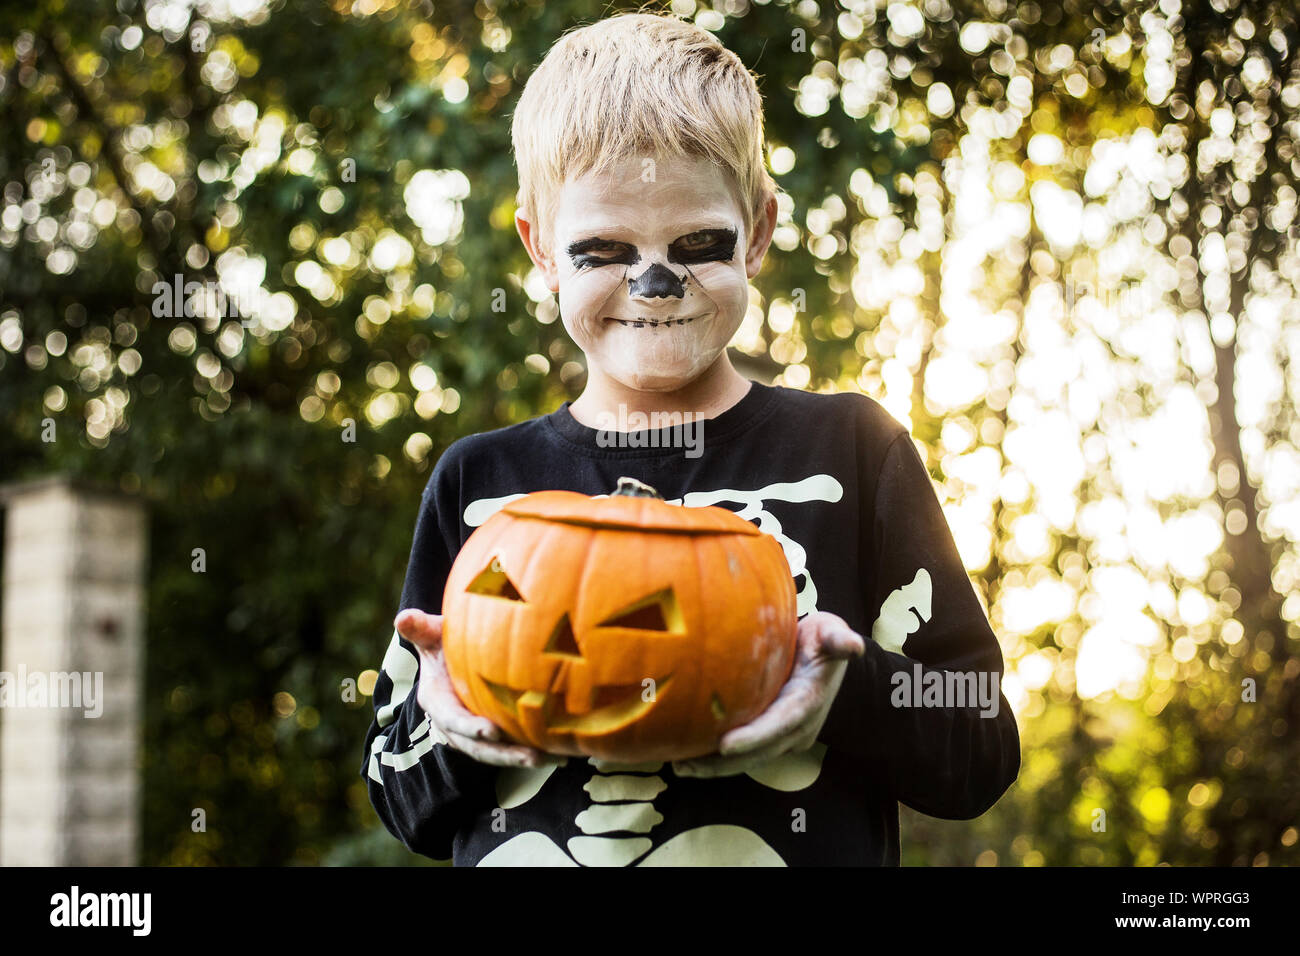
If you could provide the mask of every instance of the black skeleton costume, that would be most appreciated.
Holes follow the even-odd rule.
[[[925,466],[906,429],[870,398],[855,394],[815,394],[754,383],[740,402],[713,419],[623,435],[617,447],[562,408],[521,424],[460,439],[441,456],[423,494],[401,605],[438,613],[450,564],[471,532],[506,503],[531,491],[555,489],[605,495],[626,475],[639,478],[682,507],[716,505],[732,509],[781,542],[796,583],[799,615],[821,610],[836,613],[868,640],[866,655],[851,660],[819,740],[810,750],[771,761],[746,774],[710,779],[678,778],[667,763],[617,767],[572,757],[562,766],[523,771],[486,766],[445,745],[416,701],[418,658],[412,646],[394,633],[374,693],[374,712],[361,769],[373,804],[387,828],[411,850],[464,865],[898,865],[898,802],[933,816],[964,820],[986,811],[1017,777],[1020,761],[1018,727],[998,684],[1003,666],[1001,650],[963,565]],[[962,672],[975,677],[990,697],[956,703],[935,690]],[[691,427],[704,429],[693,456],[683,453]]]

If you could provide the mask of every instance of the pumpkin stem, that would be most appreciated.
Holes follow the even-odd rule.
[[[619,478],[617,488],[610,496],[650,497],[662,500],[662,496],[652,487],[634,478],[624,476]]]

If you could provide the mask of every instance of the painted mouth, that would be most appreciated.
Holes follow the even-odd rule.
[[[681,318],[655,319],[640,317],[633,319],[622,319],[614,317],[605,317],[606,321],[613,321],[628,327],[641,328],[647,327],[656,328],[663,328],[688,324],[699,318],[703,318],[705,314]]]

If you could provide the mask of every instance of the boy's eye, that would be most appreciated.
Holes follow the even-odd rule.
[[[688,235],[677,241],[676,245],[680,247],[695,249],[706,247],[715,241],[715,237],[712,233],[702,231]]]
[[[626,243],[595,238],[573,242],[566,250],[574,265],[579,268],[586,266],[598,266],[610,264],[633,264],[639,261],[639,256],[634,247]]]
[[[695,232],[676,240],[669,248],[669,261],[680,263],[699,263],[715,261],[729,261],[733,258],[737,235],[734,229],[709,229]]]

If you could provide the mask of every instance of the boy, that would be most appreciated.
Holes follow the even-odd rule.
[[[512,123],[520,180],[519,235],[559,301],[563,324],[587,357],[588,383],[579,398],[545,417],[456,441],[439,460],[423,496],[395,634],[383,662],[363,767],[372,802],[388,829],[412,850],[465,865],[722,865],[899,864],[897,801],[934,816],[965,820],[988,809],[1018,775],[1018,727],[999,689],[1002,655],[956,549],[928,475],[907,430],[865,395],[811,393],[748,382],[731,367],[725,350],[748,306],[748,281],[758,273],[776,221],[775,185],[764,167],[761,101],[752,76],[710,33],[672,17],[635,14],[613,17],[568,33],[555,45],[526,85]],[[730,506],[783,544],[798,589],[799,633],[795,670],[772,707],[722,740],[721,753],[685,762],[617,767],[575,758],[558,758],[506,741],[491,723],[466,711],[451,688],[440,653],[442,588],[455,555],[472,530],[510,500],[543,488],[607,494],[624,474],[640,479],[682,506]],[[681,452],[681,425],[646,440],[609,442],[607,422],[627,420],[631,413],[702,416],[703,440],[690,456]],[[971,694],[943,697],[961,678]]]

